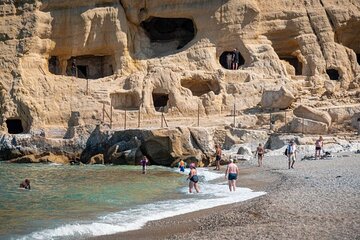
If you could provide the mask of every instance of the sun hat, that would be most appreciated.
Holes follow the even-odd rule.
[[[188,166],[191,168],[195,168],[195,163],[192,163]]]

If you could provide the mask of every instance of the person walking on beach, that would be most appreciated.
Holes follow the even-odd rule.
[[[315,146],[315,160],[319,158],[320,160],[321,154],[321,150],[323,150],[323,138],[321,135],[317,141],[316,139]]]
[[[180,161],[178,167],[179,165],[180,172],[184,172],[185,171],[186,163],[182,160]]]
[[[237,177],[239,173],[239,169],[237,165],[233,163],[233,159],[230,159],[230,163],[229,163],[225,172],[225,180],[226,178],[228,179],[228,183],[230,192],[236,190],[236,183]]]
[[[188,177],[187,180],[190,180],[189,185],[189,193],[192,193],[192,189],[195,188],[196,192],[199,193],[200,191],[198,183],[199,179],[197,175],[197,171],[195,165],[195,163],[191,163],[190,166],[190,172]]]
[[[145,174],[146,174],[146,165],[148,164],[148,160],[146,156],[144,155],[141,161],[140,162],[141,166],[142,164],[142,173]]]
[[[215,160],[216,166],[214,170],[220,170],[220,164],[222,152],[221,148],[219,144],[216,144],[215,147]]]
[[[292,169],[294,168],[294,164],[296,159],[296,154],[297,152],[296,145],[292,139],[287,147],[288,164],[288,169],[292,168]]]
[[[265,150],[264,152],[264,148],[260,142],[259,145],[256,150],[255,154],[255,158],[257,154],[258,160],[258,167],[262,167],[262,164]]]
[[[31,189],[30,182],[30,180],[29,179],[25,179],[24,181],[20,183],[19,187],[22,188],[29,190]]]

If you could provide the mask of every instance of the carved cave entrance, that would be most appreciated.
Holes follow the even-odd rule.
[[[85,55],[83,56],[72,57],[67,60],[66,69],[62,70],[60,65],[60,61],[58,56],[51,56],[48,61],[48,69],[50,73],[57,75],[65,74],[71,76],[77,76],[78,78],[82,78],[95,79],[104,77],[112,75],[114,73],[113,68],[113,56],[103,56]]]
[[[338,71],[339,70],[333,69],[327,69],[326,72],[330,79],[333,80],[338,80],[340,79],[340,75]]]
[[[232,66],[233,61],[232,60],[234,52],[232,51],[224,51],[220,56],[219,61],[223,68],[224,67],[226,69],[230,69],[234,68]],[[241,53],[239,53],[239,57],[238,66],[239,67],[243,65],[244,65],[245,61]]]
[[[162,46],[163,50],[176,50],[182,48],[194,38],[195,34],[195,29],[193,21],[191,19],[183,18],[168,18],[152,17],[140,23],[152,43],[158,43]]]
[[[220,86],[216,82],[208,80],[206,81],[202,80],[190,79],[182,79],[181,82],[182,87],[187,88],[191,90],[193,96],[201,96],[201,95],[209,93],[211,91],[212,91],[217,95],[219,94],[220,90]]]
[[[282,56],[284,57],[279,57],[281,61],[282,60],[287,62],[294,67],[295,71],[295,75],[302,75],[302,68],[303,68],[302,64],[298,59],[297,57],[293,56]]]
[[[86,55],[82,56],[72,57],[67,61],[67,66],[66,71],[68,75],[76,76],[79,78],[92,79],[96,79],[112,75],[114,73],[113,69],[113,65],[112,56],[101,56]]]
[[[112,106],[115,108],[113,109],[128,110],[135,110],[139,109],[140,103],[140,98],[138,95],[138,94],[131,92],[125,92],[123,93],[114,93],[109,96],[111,96]]]
[[[168,94],[158,93],[154,93],[152,94],[153,102],[154,106],[156,111],[163,112],[164,108],[168,105],[169,96]]]
[[[9,135],[10,134],[19,134],[24,132],[21,119],[10,119],[6,120],[6,123]]]

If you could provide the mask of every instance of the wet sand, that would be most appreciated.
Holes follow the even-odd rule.
[[[265,157],[263,168],[257,168],[255,159],[238,163],[241,173],[237,182],[238,186],[251,188],[256,191],[267,191],[266,195],[246,201],[199,211],[195,209],[193,213],[186,214],[151,222],[139,230],[91,238],[108,240],[113,239],[360,239],[360,154],[340,153],[333,158],[325,160],[296,161],[295,169],[287,170],[287,159],[281,156]]]

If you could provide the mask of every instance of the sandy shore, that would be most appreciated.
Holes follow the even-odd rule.
[[[93,238],[92,239],[237,239],[360,239],[360,154],[346,153],[339,153],[333,158],[326,160],[319,160],[297,161],[293,170],[287,170],[287,160],[282,156],[265,157],[263,168],[255,167],[255,160],[239,163],[241,171],[238,182],[238,186],[250,188],[257,191],[265,191],[269,194],[247,201],[200,211],[194,209],[193,213],[181,215],[157,221],[149,222],[143,229]]]

